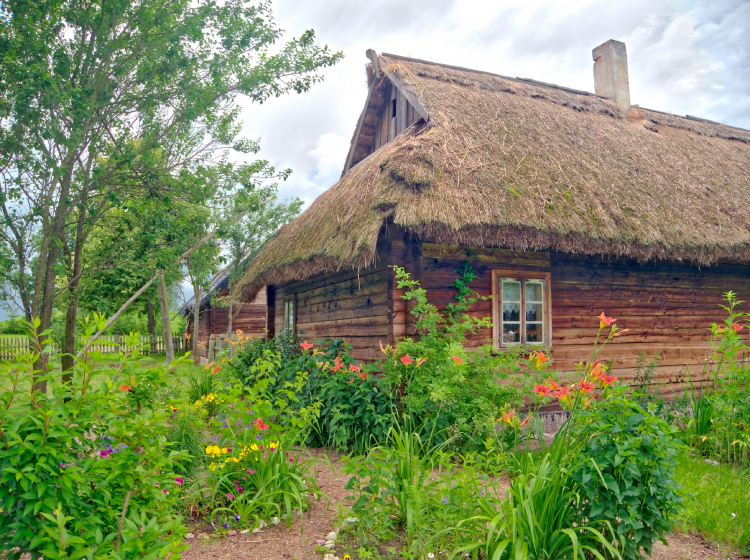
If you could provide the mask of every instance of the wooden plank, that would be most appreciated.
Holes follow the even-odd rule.
[[[397,134],[401,134],[408,126],[407,119],[407,109],[408,103],[401,90],[398,90],[397,101]]]

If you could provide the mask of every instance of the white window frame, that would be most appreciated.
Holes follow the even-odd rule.
[[[296,300],[296,296],[292,295],[293,296],[287,296],[283,298],[283,322],[282,331],[287,332],[296,333],[296,318],[297,311]]]
[[[525,345],[535,347],[552,347],[551,312],[551,274],[547,272],[526,271],[509,269],[494,269],[492,273],[493,317],[493,345],[499,349],[515,346]],[[502,297],[501,282],[505,279],[515,280],[521,283],[521,311],[519,319],[521,332],[525,333],[526,317],[525,319],[526,298],[525,281],[536,280],[543,282],[543,310],[542,324],[543,342],[535,342],[527,343],[523,341],[515,343],[505,343],[501,342],[502,326]]]

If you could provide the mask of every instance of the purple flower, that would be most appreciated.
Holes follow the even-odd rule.
[[[255,474],[256,471],[254,469],[250,468],[250,469],[245,470],[246,474],[250,475]]]
[[[182,485],[183,481],[183,478],[181,477],[177,477],[174,479],[177,485]]]
[[[100,455],[105,458],[107,458],[109,456],[108,452],[103,450],[104,451],[100,451]]]
[[[122,444],[121,447],[121,449],[127,449],[128,447],[128,445],[126,444]]]
[[[222,525],[225,529],[229,527],[229,523],[228,522]]]
[[[256,439],[261,440],[263,439],[262,435],[260,434],[259,434],[255,436]]]
[[[156,487],[158,487],[159,486],[159,482],[157,482],[153,485]]]
[[[236,521],[239,521],[240,520],[240,516],[239,515],[235,515],[234,517]]]
[[[83,459],[85,458],[85,454],[83,453],[78,453],[77,455],[78,459]]]
[[[448,498],[443,496],[442,501],[444,505],[448,503]]]
[[[227,428],[229,427],[227,423],[223,423],[222,426],[222,428]]]
[[[108,436],[107,438],[109,441],[113,441],[113,437],[112,436]]]
[[[60,468],[63,469],[65,468],[65,463],[63,462],[60,463]]]
[[[227,493],[226,495],[229,500],[233,500],[234,498],[234,497],[231,493]]]
[[[481,496],[485,497],[483,496],[485,496],[485,492],[480,492]]]

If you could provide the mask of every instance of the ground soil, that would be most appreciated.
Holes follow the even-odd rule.
[[[321,460],[317,464],[317,479],[321,490],[327,497],[313,503],[301,522],[296,518],[290,530],[287,525],[271,527],[257,534],[234,535],[219,539],[209,538],[197,538],[189,541],[190,549],[183,555],[186,560],[230,559],[247,560],[322,560],[323,553],[318,551],[316,541],[324,540],[336,523],[339,508],[345,507],[344,498],[349,492],[344,488],[349,478],[342,471],[338,454],[327,452],[330,462]],[[652,560],[736,560],[744,557],[727,550],[723,550],[695,535],[675,533],[667,538],[669,547],[657,542],[654,548]],[[335,555],[342,557],[346,551],[336,550]],[[311,452],[322,459],[323,452]]]

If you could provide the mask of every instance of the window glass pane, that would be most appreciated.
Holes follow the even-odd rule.
[[[521,341],[520,334],[520,323],[503,323],[502,342],[503,344],[514,343],[518,343]]]
[[[526,321],[542,321],[542,303],[526,303]]]
[[[543,329],[541,323],[526,323],[526,343],[543,343]]]
[[[521,302],[521,286],[520,282],[508,280],[504,280],[502,283],[502,296],[503,302]]]
[[[533,282],[525,282],[526,298],[527,302],[543,302],[543,283],[537,281]]]
[[[503,303],[503,321],[520,321],[520,303]]]

